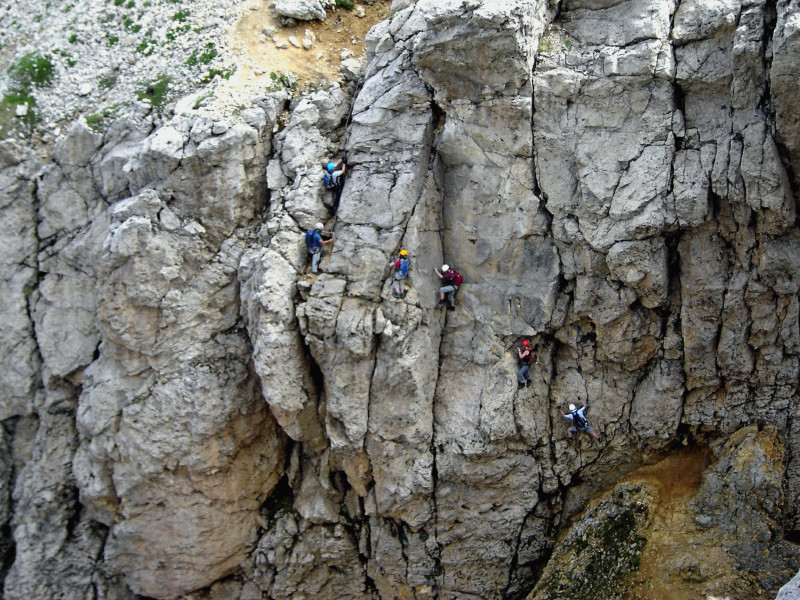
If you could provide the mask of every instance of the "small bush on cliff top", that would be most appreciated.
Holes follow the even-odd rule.
[[[139,100],[148,100],[154,108],[159,108],[166,101],[166,93],[171,79],[169,76],[161,74],[157,79],[157,80],[147,85],[147,87],[141,92],[139,92],[137,96]]]
[[[38,121],[38,116],[31,108],[36,104],[33,95],[33,88],[49,86],[52,82],[54,75],[54,67],[50,58],[33,51],[23,56],[7,70],[11,81],[7,92],[0,102],[0,133],[3,138],[12,123],[18,106],[25,104],[28,108],[26,114],[19,119],[30,128]]]
[[[51,85],[54,72],[53,64],[48,57],[39,54],[35,52],[31,52],[20,58],[15,64],[10,67],[8,71],[12,79],[16,85],[17,89],[30,89],[31,86],[40,87]]]

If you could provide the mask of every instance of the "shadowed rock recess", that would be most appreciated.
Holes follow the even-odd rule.
[[[657,598],[774,598],[800,566],[800,419],[796,419],[800,365],[800,231],[795,210],[800,182],[800,2],[796,0],[394,0],[392,18],[371,28],[361,82],[291,97],[283,90],[260,96],[237,115],[163,117],[137,105],[99,134],[79,119],[54,145],[31,148],[11,139],[0,142],[0,267],[3,285],[0,388],[0,575],[3,599],[472,600]],[[324,247],[321,275],[308,273],[303,231],[319,220],[335,231],[335,243]],[[346,150],[349,176],[337,212],[322,185],[322,164]],[[433,270],[445,261],[465,275],[453,312],[437,308],[439,280]],[[569,445],[561,410],[583,399],[601,443],[582,433]],[[386,264],[401,247],[409,251],[412,266],[404,299],[393,298]],[[538,348],[530,387],[516,389],[517,345],[524,336]],[[797,598],[797,579],[781,592],[782,599]]]

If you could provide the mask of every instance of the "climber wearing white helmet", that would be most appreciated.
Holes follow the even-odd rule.
[[[444,263],[441,268],[441,273],[438,269],[434,269],[436,273],[444,285],[439,289],[440,297],[438,303],[438,307],[444,306],[445,301],[445,294],[447,294],[449,302],[448,309],[453,311],[455,307],[455,294],[459,287],[463,281],[463,277],[454,269]]]
[[[306,245],[312,257],[312,273],[317,274],[319,270],[319,263],[321,255],[321,245],[332,243],[333,239],[333,233],[329,231],[323,230],[323,223],[317,222],[312,230],[307,230],[305,236]]]
[[[573,433],[580,431],[586,431],[601,443],[600,437],[592,428],[585,416],[588,406],[581,398],[582,408],[577,408],[574,403],[569,405],[569,413],[565,414],[563,410],[559,409],[563,417],[572,422],[568,427],[568,442],[573,442]]]

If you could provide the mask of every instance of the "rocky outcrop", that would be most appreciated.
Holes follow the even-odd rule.
[[[4,597],[135,597],[179,598],[209,585],[211,597],[467,599],[560,597],[601,562],[597,594],[647,594],[648,584],[680,587],[688,593],[771,595],[799,568],[795,539],[800,511],[799,431],[792,414],[799,372],[796,93],[796,2],[492,2],[395,1],[393,17],[370,30],[365,72],[355,88],[330,87],[290,99],[283,90],[258,98],[235,119],[153,115],[141,104],[101,135],[78,121],[44,158],[6,141],[0,148],[4,241],[0,261],[8,291],[0,353],[15,366],[1,374],[0,525],[14,537],[0,546],[11,566],[4,579]],[[669,480],[626,475],[686,445],[709,458],[692,465],[698,481],[676,495]],[[319,277],[307,273],[303,232],[319,220],[336,234],[324,251]],[[602,443],[582,434],[568,445],[560,410],[582,399]],[[347,183],[339,204],[320,185],[323,163],[344,152],[348,159]],[[465,275],[453,311],[439,309],[437,268],[445,261]],[[392,298],[386,263],[402,247],[413,258],[406,297]],[[531,386],[516,389],[516,343],[525,336],[537,347]]]
[[[121,574],[132,591],[170,597],[207,584],[235,569],[252,547],[260,505],[279,481],[283,468],[285,443],[265,405],[248,362],[252,351],[247,337],[237,324],[239,303],[237,269],[244,245],[241,227],[253,219],[264,197],[263,172],[274,115],[254,108],[247,115],[251,123],[219,128],[210,122],[177,119],[149,134],[149,123],[120,122],[102,138],[78,123],[54,150],[54,162],[40,172],[36,194],[38,207],[40,245],[32,260],[33,291],[28,290],[45,397],[21,414],[38,414],[41,443],[19,475],[13,495],[17,510],[12,521],[17,557],[6,580],[6,597],[49,597],[59,589],[91,587],[97,563],[110,575]],[[77,566],[53,560],[62,554],[82,557]],[[84,573],[68,578],[50,572],[57,568]],[[37,522],[49,523],[43,532]]]
[[[668,588],[676,597],[725,597],[772,598],[763,590],[773,590],[794,573],[798,558],[792,543],[781,541],[784,496],[782,488],[785,448],[775,430],[759,431],[755,425],[739,430],[724,443],[716,444],[702,454],[678,454],[653,466],[635,471],[620,485],[593,502],[556,545],[551,559],[528,599],[537,600],[572,597],[593,598],[649,597]]]

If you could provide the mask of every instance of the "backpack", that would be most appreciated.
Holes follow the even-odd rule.
[[[410,261],[406,258],[402,259],[400,259],[399,264],[399,269],[400,274],[406,276],[408,273]]]
[[[328,172],[325,172],[323,178],[323,184],[326,189],[335,189],[336,185],[332,174]]]
[[[456,286],[456,287],[460,286],[463,282],[463,276],[459,273],[453,269],[452,274],[452,285]]]
[[[584,430],[588,429],[588,422],[585,417],[581,416],[579,413],[580,409],[579,409],[572,413],[573,420],[573,424],[577,430]]]
[[[305,236],[305,240],[306,246],[310,249],[319,248],[320,246],[319,242],[315,240],[315,236],[316,230],[307,230]]]

